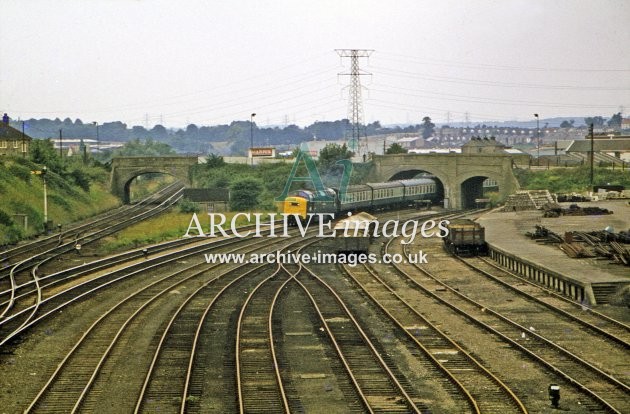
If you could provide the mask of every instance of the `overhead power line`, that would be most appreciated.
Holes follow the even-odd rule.
[[[350,149],[354,150],[358,150],[359,155],[367,156],[367,142],[362,144],[361,139],[361,135],[366,135],[363,123],[363,110],[362,105],[360,76],[371,74],[361,70],[359,66],[359,58],[368,58],[374,50],[368,49],[336,49],[336,51],[341,58],[348,57],[351,59],[351,67],[349,73],[339,73],[340,76],[350,76],[348,118],[350,122],[351,133]]]

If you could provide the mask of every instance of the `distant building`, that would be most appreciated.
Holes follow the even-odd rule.
[[[461,147],[461,153],[465,155],[488,154],[494,154],[499,153],[506,154],[510,154],[515,165],[519,166],[528,165],[530,161],[530,155],[518,150],[505,145],[493,138],[473,138]]]
[[[424,139],[418,136],[412,136],[408,137],[405,137],[401,138],[396,141],[402,148],[409,149],[420,148],[424,146]]]
[[[5,113],[0,124],[0,156],[6,156],[10,155],[26,157],[29,151],[30,145],[32,138],[24,134],[20,131],[14,128],[9,125],[9,116]]]
[[[619,160],[630,161],[630,136],[626,135],[600,136],[595,135],[593,141],[593,152],[596,154],[595,161],[610,162],[614,162],[615,158]],[[590,139],[586,140],[575,140],[566,150],[567,154],[573,154],[580,155],[586,159],[589,155],[591,150],[591,144]]]
[[[469,155],[479,154],[496,153],[504,153],[507,147],[503,144],[493,138],[474,138],[462,146],[462,154]]]

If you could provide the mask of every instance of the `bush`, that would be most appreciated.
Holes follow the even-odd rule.
[[[179,203],[179,208],[180,212],[185,213],[196,213],[200,211],[199,206],[195,203],[191,201],[188,199],[182,199]]]
[[[230,209],[238,211],[248,210],[254,208],[258,205],[258,199],[263,190],[263,185],[261,181],[251,178],[247,178],[234,182],[230,188]]]
[[[0,224],[0,244],[12,244],[18,242],[23,236],[22,229],[14,225],[12,226],[7,226]]]
[[[0,211],[0,224],[7,226],[12,226],[14,223],[13,219],[5,212],[1,210]]]
[[[27,183],[30,183],[32,174],[31,175],[31,170],[27,167],[21,165],[15,164],[13,164],[9,166],[8,170],[10,174],[18,178]]]
[[[70,174],[70,175],[74,181],[83,191],[88,192],[89,192],[90,188],[90,177],[83,171],[79,169],[74,169]]]
[[[574,168],[560,168],[541,171],[535,171],[523,169],[514,169],[514,173],[520,185],[524,189],[547,189],[552,192],[581,192],[590,190],[590,168],[586,166]],[[630,188],[630,171],[625,171],[596,168],[594,170],[594,185],[600,184],[623,185],[627,188]]]
[[[71,206],[65,198],[57,194],[51,194],[47,196],[49,200],[49,205],[57,205],[61,207],[66,211],[70,212],[72,208]]]

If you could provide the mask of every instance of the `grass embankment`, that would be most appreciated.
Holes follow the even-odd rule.
[[[522,189],[538,190],[542,190],[546,189],[553,193],[586,193],[592,190],[590,183],[590,168],[585,166],[584,167],[566,168],[558,168],[541,171],[518,169],[514,170],[520,185]],[[628,189],[630,188],[630,169],[622,170],[618,168],[614,170],[606,168],[594,168],[593,185],[621,185]]]
[[[130,249],[176,239],[181,238],[186,234],[190,226],[191,228],[190,235],[199,235],[195,230],[196,226],[192,221],[193,213],[176,211],[172,210],[168,212],[129,227],[105,239],[102,245],[104,252],[110,254]],[[203,232],[207,234],[210,230],[210,219],[208,215],[203,213],[196,213]],[[239,212],[227,212],[222,214],[227,218],[223,227],[229,235],[230,233],[230,224],[233,216]],[[236,227],[248,225],[247,219],[243,217],[238,217],[236,221]],[[261,225],[269,222],[268,213],[262,213]],[[255,219],[252,212],[251,220],[253,225]]]
[[[41,170],[42,166],[21,158],[5,158],[0,161],[0,245],[16,242],[20,239],[43,233],[44,227],[44,207],[43,184],[41,175],[30,174],[35,170]],[[72,168],[70,173],[61,175],[49,170],[46,175],[48,202],[48,220],[53,222],[54,226],[75,222],[121,205],[120,200],[109,192],[108,174],[103,168],[78,166]],[[27,227],[24,229],[24,216],[27,220]]]

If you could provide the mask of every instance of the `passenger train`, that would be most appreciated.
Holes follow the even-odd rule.
[[[333,214],[335,218],[341,213],[363,211],[372,211],[412,206],[419,201],[428,201],[432,203],[439,201],[436,181],[429,177],[412,179],[348,186],[345,192],[340,194],[339,188],[331,188],[325,189],[323,194],[317,194],[313,191],[305,190],[298,190],[284,200],[279,203],[279,209],[281,213],[297,215],[303,221],[308,220],[308,214]],[[323,196],[328,196],[329,201],[320,201]]]

